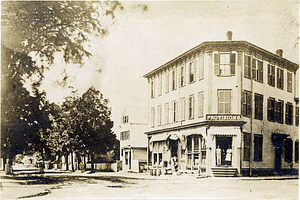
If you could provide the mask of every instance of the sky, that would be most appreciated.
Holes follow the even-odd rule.
[[[45,78],[42,88],[47,92],[48,98],[51,102],[63,102],[63,97],[70,94],[71,88],[78,89],[80,95],[93,85],[97,89],[110,101],[109,105],[112,110],[112,119],[117,127],[121,122],[122,112],[126,106],[148,107],[147,79],[143,78],[145,74],[192,48],[205,41],[215,41],[226,40],[226,31],[233,31],[233,40],[244,40],[269,51],[275,53],[278,48],[283,49],[283,56],[292,62],[299,63],[299,1],[278,0],[276,1],[152,1],[120,1],[125,8],[116,12],[115,23],[110,27],[108,37],[93,37],[90,43],[90,50],[93,55],[90,59],[85,59],[85,65],[81,67],[75,66],[67,66],[67,72],[70,77],[67,85],[63,87],[56,82],[63,77],[62,70],[63,61],[57,60],[51,70],[45,73]]]

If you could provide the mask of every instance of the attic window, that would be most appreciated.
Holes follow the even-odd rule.
[[[129,119],[129,117],[128,116],[124,116],[123,118],[123,122],[124,124],[128,123]]]

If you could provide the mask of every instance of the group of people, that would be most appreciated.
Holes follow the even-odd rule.
[[[218,144],[218,146],[216,150],[217,166],[223,165],[222,164],[222,154],[224,154],[225,152],[225,150],[220,148]],[[229,146],[226,151],[225,159],[225,165],[231,165],[232,155],[232,150],[230,146]]]

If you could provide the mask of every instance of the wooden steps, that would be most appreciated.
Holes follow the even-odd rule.
[[[213,167],[212,170],[213,176],[216,177],[235,177],[236,175],[237,170],[236,168],[228,167]]]

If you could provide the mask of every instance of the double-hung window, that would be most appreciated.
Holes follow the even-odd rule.
[[[277,68],[277,88],[278,88],[283,90],[284,88],[284,73],[283,69],[279,68]]]
[[[275,67],[274,65],[270,65],[269,63],[268,68],[268,84],[273,87],[275,87]]]
[[[253,58],[252,61],[252,76],[253,80],[257,81],[262,83],[263,81],[263,62],[259,60]]]
[[[153,106],[151,109],[151,127],[154,127],[155,125],[155,109]]]
[[[273,98],[268,98],[268,113],[267,117],[268,121],[270,121],[274,122],[275,120],[275,99]]]
[[[167,103],[169,102],[165,103],[165,124],[168,124],[169,122],[169,103]]]
[[[189,119],[193,119],[194,117],[194,95],[190,95],[192,96],[189,96]]]
[[[231,90],[218,90],[218,113],[221,114],[230,114],[231,112]]]
[[[251,57],[249,55],[245,55],[244,58],[244,77],[247,78],[251,78]]]
[[[173,105],[173,122],[177,122],[178,120],[178,102],[177,101],[173,101],[172,103]]]
[[[257,119],[262,120],[263,118],[263,95],[259,94],[255,94],[255,113],[254,118]]]
[[[286,124],[291,125],[293,124],[293,106],[292,104],[288,102],[287,104],[286,102],[286,117],[285,121],[286,119]]]
[[[191,83],[195,82],[196,78],[196,72],[197,60],[195,60],[189,63],[189,83]]]
[[[242,115],[247,117],[251,117],[252,112],[251,99],[251,92],[247,91],[244,91],[242,95]]]
[[[244,144],[243,153],[243,160],[245,161],[249,161],[250,159],[250,149],[251,137],[250,133],[243,133],[244,141],[243,139]]]
[[[235,58],[236,54],[234,53],[217,53],[219,54],[214,54],[214,70],[215,75],[224,76],[236,75],[235,74]]]
[[[158,112],[158,126],[161,126],[162,124],[162,107],[160,104],[157,108]]]
[[[299,126],[299,107],[297,106],[295,106],[295,125],[298,126]]]
[[[186,110],[185,112],[186,106],[186,100],[184,96],[183,98],[181,98],[180,106],[181,110],[181,121],[184,121],[185,120],[185,116]]]
[[[172,71],[172,90],[176,90],[177,86],[176,82],[177,83],[176,79],[177,80],[176,76],[177,78],[176,73],[176,69]]]
[[[158,78],[158,96],[161,96],[162,94],[162,78],[161,74]]]
[[[204,78],[204,55],[200,56],[199,61],[199,65],[198,63],[199,67],[199,80],[200,80]]]
[[[263,135],[255,134],[254,137],[254,161],[262,161],[262,155],[263,151],[262,153],[263,145]]]
[[[276,103],[275,108],[275,118],[276,122],[283,124],[284,114],[284,110],[283,112],[284,106],[284,102],[282,100],[278,100]]]
[[[151,91],[151,98],[154,98],[155,96],[155,87],[154,83],[155,83],[153,79],[150,83]]]
[[[198,117],[203,117],[204,115],[203,111],[204,105],[203,107],[204,100],[203,102],[204,98],[204,92],[202,91],[203,92],[199,92],[198,95]]]
[[[170,75],[168,71],[165,75],[165,93],[168,93],[169,91],[169,77]]]
[[[287,72],[287,90],[288,92],[292,92],[292,73],[291,72]]]
[[[186,84],[186,76],[185,78],[186,70],[186,66],[184,63],[180,68],[180,87],[184,87]]]

